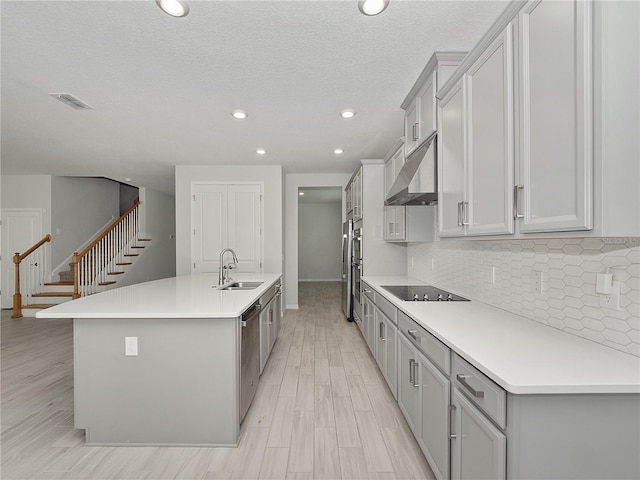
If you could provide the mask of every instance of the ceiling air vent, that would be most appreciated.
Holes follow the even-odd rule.
[[[84,110],[91,109],[93,108],[72,95],[68,93],[50,93],[49,95],[53,97],[71,107],[75,109]]]

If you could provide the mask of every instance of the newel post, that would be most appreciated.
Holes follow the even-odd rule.
[[[73,299],[76,299],[80,297],[79,288],[79,256],[77,252],[74,252],[72,259],[73,267],[73,284],[74,282],[73,291]]]
[[[17,251],[13,257],[13,261],[15,265],[15,292],[13,296],[13,309],[12,318],[22,318],[22,297],[20,291],[20,274],[19,269],[21,260],[20,255]]]

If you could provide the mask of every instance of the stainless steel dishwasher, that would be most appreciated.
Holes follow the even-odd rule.
[[[243,314],[241,318],[241,374],[240,405],[240,422],[242,422],[255,395],[258,385],[260,362],[260,324],[259,319],[261,308],[260,302],[256,302],[248,309]]]

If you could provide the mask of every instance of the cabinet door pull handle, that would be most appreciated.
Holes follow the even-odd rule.
[[[413,366],[414,370],[413,378],[414,380],[413,386],[417,388],[420,386],[418,382],[417,373],[417,368],[419,365],[419,363],[418,362],[414,362]]]
[[[383,332],[384,326],[383,322],[380,322],[379,325],[379,338],[383,341],[385,340],[384,335],[384,330]]]
[[[448,408],[448,433],[449,439],[453,440],[457,437],[456,436],[453,432],[453,417],[456,410],[456,406],[454,405],[449,405]]]
[[[484,398],[484,392],[482,391],[476,390],[468,383],[467,383],[466,379],[469,378],[467,375],[458,374],[457,373],[456,378],[460,383],[462,385],[475,397],[478,398]]]
[[[515,186],[514,187],[514,217],[515,219],[524,218],[524,213],[520,213],[521,197],[520,193],[518,192],[523,192],[524,188],[524,185],[517,185]]]
[[[408,335],[413,339],[418,342],[421,342],[421,337],[420,337],[416,335],[418,332],[417,330],[407,330]]]
[[[462,202],[458,202],[457,206],[458,208],[458,226],[462,226],[463,225],[462,220]]]
[[[411,384],[415,384],[414,379],[414,373],[413,366],[415,362],[415,360],[413,359],[409,359],[409,381]]]
[[[462,208],[462,222],[461,222],[463,226],[469,225],[468,218],[468,208],[469,202],[465,201],[461,202]]]
[[[418,132],[417,134],[419,124],[418,123],[414,123],[413,128],[413,140],[416,141],[417,141],[419,137],[418,136]]]

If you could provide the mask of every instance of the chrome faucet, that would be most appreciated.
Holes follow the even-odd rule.
[[[226,248],[221,251],[219,261],[219,274],[218,285],[220,286],[230,279],[228,272],[229,270],[238,264],[238,259],[236,254],[232,248]],[[233,260],[233,264],[229,263],[228,265],[224,265],[224,254],[227,252],[231,252]]]

